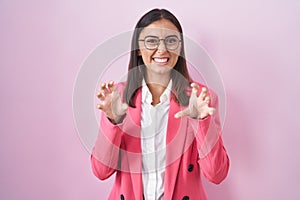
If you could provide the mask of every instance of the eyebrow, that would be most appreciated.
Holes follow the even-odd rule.
[[[179,37],[181,36],[173,35],[169,35],[164,38],[171,37],[175,37],[173,36],[178,37]],[[155,37],[160,38],[157,36],[152,35],[148,35],[144,37]]]

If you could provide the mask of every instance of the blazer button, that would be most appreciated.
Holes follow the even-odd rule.
[[[192,172],[194,167],[194,165],[193,164],[189,164],[188,169],[189,172]]]
[[[123,193],[122,195],[121,193],[120,198],[121,200],[125,200]]]
[[[188,196],[184,196],[182,200],[189,200],[189,197]]]

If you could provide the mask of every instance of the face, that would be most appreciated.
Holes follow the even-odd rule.
[[[181,34],[173,23],[165,19],[161,19],[163,20],[156,21],[152,23],[143,29],[140,34],[139,39],[139,56],[142,56],[143,61],[146,66],[147,73],[160,73],[158,74],[170,73],[171,69],[176,65],[181,48]],[[159,41],[158,45],[154,44]],[[145,39],[147,41],[140,41]],[[176,41],[177,37],[179,41]]]

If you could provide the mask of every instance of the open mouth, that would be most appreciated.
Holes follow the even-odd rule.
[[[153,61],[158,64],[167,64],[169,60],[169,58],[153,58]]]

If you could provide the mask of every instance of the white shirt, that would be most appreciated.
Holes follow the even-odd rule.
[[[152,101],[152,95],[143,79],[142,92],[142,102],[141,125],[141,136],[142,158],[142,175],[144,196],[145,200],[164,200],[164,180],[165,170],[166,148],[166,137],[168,120],[168,116],[170,104],[170,97],[172,85],[172,81],[171,79],[166,89],[163,93],[160,98],[160,103],[155,106],[151,105]]]

